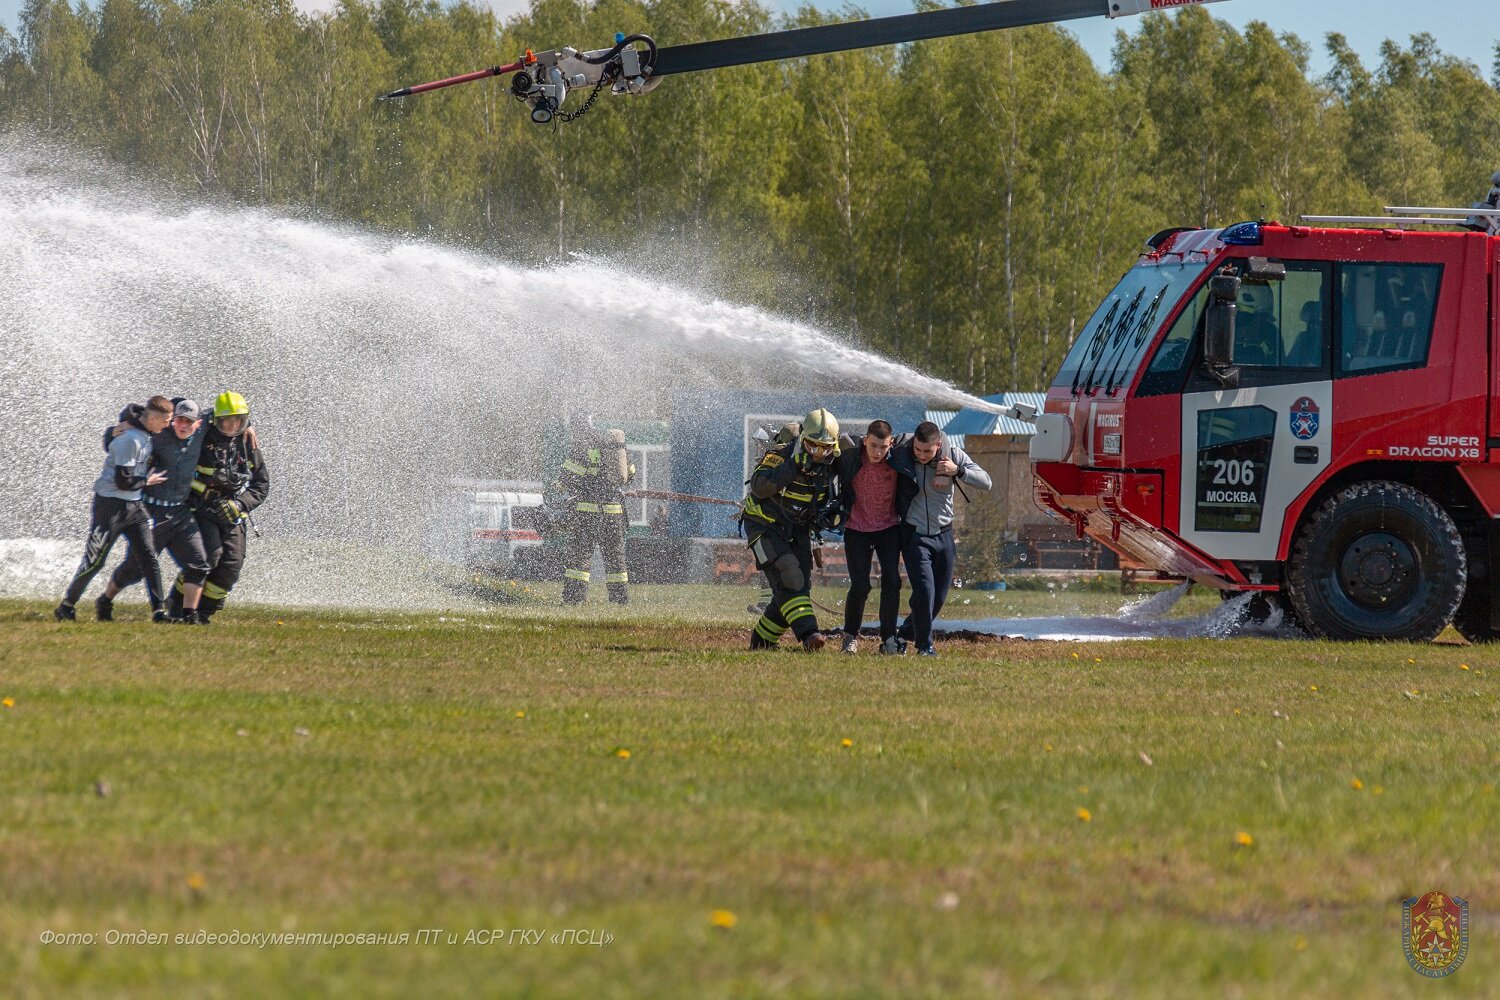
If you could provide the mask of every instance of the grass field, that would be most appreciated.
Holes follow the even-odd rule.
[[[535,996],[539,997],[1392,996],[1493,994],[1500,965],[1500,805],[1499,673],[1484,650],[1457,645],[1385,646],[1258,640],[1101,643],[947,642],[938,660],[747,653],[743,597],[637,588],[637,605],[622,616],[600,607],[572,617],[540,605],[455,615],[360,614],[238,607],[208,630],[52,622],[45,603],[0,603],[0,996]],[[1471,947],[1465,966],[1440,984],[1416,976],[1400,951],[1400,899],[1436,887],[1471,901]],[[320,943],[176,942],[198,935],[326,934]],[[1056,597],[1007,593],[1002,614],[1049,614]],[[410,935],[406,944],[331,943],[335,934]],[[1118,596],[1076,595],[1086,611],[1119,606]],[[563,930],[583,930],[605,944],[553,943]],[[167,936],[157,945],[108,938],[143,931]]]

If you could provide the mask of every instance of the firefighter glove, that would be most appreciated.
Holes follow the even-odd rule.
[[[218,503],[218,512],[223,519],[231,524],[238,524],[245,516],[245,512],[234,499],[224,499]]]

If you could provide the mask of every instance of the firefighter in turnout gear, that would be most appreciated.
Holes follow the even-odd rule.
[[[835,525],[838,519],[834,464],[839,448],[838,421],[828,410],[819,408],[806,415],[795,441],[770,448],[752,473],[741,522],[757,564],[772,585],[772,600],[754,627],[750,649],[774,648],[788,628],[809,652],[821,649],[826,642],[818,627],[810,595],[813,533]]]
[[[269,475],[254,428],[249,425],[249,408],[242,395],[228,390],[217,397],[194,472],[189,501],[199,524],[211,571],[204,582],[198,617],[205,625],[221,608],[240,576],[246,554],[248,517],[270,493]],[[179,574],[169,598],[174,616],[180,616],[185,578]]]
[[[560,518],[568,537],[564,558],[563,605],[581,604],[587,596],[595,547],[601,551],[605,569],[605,583],[610,602],[628,604],[628,578],[625,541],[627,518],[621,489],[632,481],[637,471],[629,459],[623,431],[614,428],[598,435],[585,418],[574,422],[572,446],[552,490],[560,499]]]

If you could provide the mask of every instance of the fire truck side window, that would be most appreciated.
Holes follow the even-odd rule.
[[[1442,271],[1441,264],[1355,264],[1340,265],[1340,374],[1349,376],[1418,367],[1426,364]]]
[[[1238,301],[1234,361],[1239,366],[1268,368],[1317,369],[1323,367],[1327,334],[1329,269],[1326,265],[1310,262],[1287,261],[1285,280],[1261,284],[1247,281],[1242,285]]]

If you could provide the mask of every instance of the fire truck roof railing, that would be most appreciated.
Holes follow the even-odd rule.
[[[1334,223],[1386,229],[1402,229],[1409,225],[1454,226],[1500,234],[1500,208],[1467,208],[1386,206],[1387,216],[1347,216],[1303,215],[1302,221],[1316,223]]]

